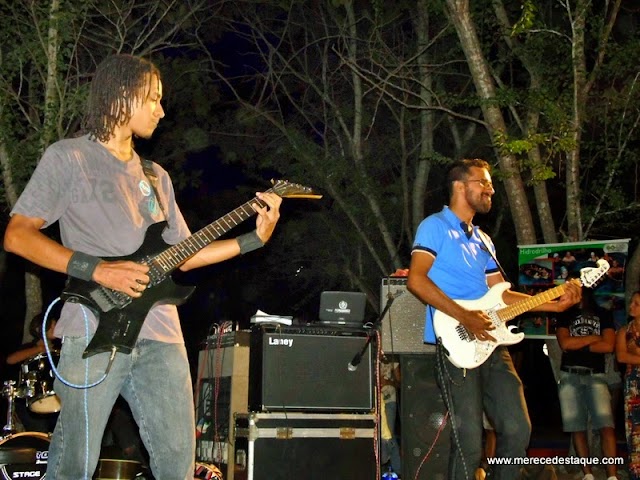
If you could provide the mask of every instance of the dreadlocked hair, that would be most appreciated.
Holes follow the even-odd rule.
[[[144,100],[149,93],[147,89],[149,79],[154,75],[160,78],[160,73],[158,69],[152,62],[136,56],[124,54],[117,54],[107,58],[98,65],[91,86],[87,106],[87,110],[83,120],[83,130],[92,137],[104,142],[108,141],[116,127],[126,124],[131,118],[133,108],[137,102]]]

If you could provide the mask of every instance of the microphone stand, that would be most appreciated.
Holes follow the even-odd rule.
[[[374,322],[370,330],[367,335],[367,340],[361,349],[347,366],[349,371],[355,371],[360,363],[362,358],[366,351],[374,336],[374,332],[379,328],[382,320],[390,308],[395,299],[405,292],[400,290],[398,293],[394,294],[389,293],[387,296],[387,301],[384,308],[378,317]]]

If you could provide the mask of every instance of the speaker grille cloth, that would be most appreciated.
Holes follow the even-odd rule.
[[[435,346],[423,344],[426,308],[406,287],[406,278],[390,278],[382,278],[381,291],[381,312],[385,307],[389,298],[394,298],[389,309],[382,320],[381,329],[382,349],[387,354],[416,353],[435,353]]]

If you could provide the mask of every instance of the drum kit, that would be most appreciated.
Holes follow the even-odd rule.
[[[60,411],[60,401],[53,389],[54,375],[47,354],[39,354],[27,360],[21,365],[18,382],[14,380],[8,380],[4,382],[2,391],[3,397],[7,399],[7,423],[4,427],[0,439],[0,479],[29,478],[41,479],[45,477],[50,439],[49,433],[35,432],[18,432],[14,423],[15,399],[24,399],[27,407],[31,412],[38,414],[52,414]],[[57,351],[52,353],[52,358],[57,360],[59,356]]]
[[[28,409],[35,414],[51,414],[60,412],[61,403],[53,388],[55,377],[48,355],[44,353],[34,356],[21,364],[18,382],[11,380],[4,381],[2,394],[7,400],[7,422],[0,435],[0,480],[8,480],[18,478],[45,479],[50,441],[50,434],[39,432],[17,432],[14,417],[16,399],[24,399]],[[104,479],[123,480],[129,479],[144,480],[151,478],[144,474],[140,463],[128,460],[100,458],[94,480]],[[194,479],[223,480],[222,472],[214,465],[201,463],[195,463]],[[59,357],[59,351],[52,351],[51,355],[55,365]]]

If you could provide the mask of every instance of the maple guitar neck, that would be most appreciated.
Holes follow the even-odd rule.
[[[506,306],[497,312],[498,317],[504,322],[511,320],[519,315],[529,311],[538,306],[560,297],[565,293],[567,284],[565,283],[520,301]],[[580,284],[576,279],[571,281]]]

